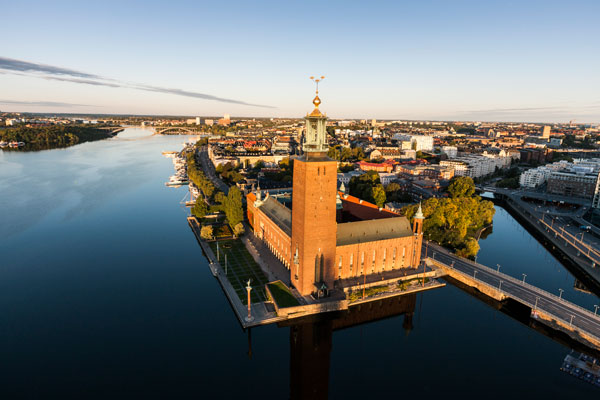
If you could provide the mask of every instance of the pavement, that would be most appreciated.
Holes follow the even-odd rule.
[[[510,276],[491,268],[457,256],[445,249],[430,242],[428,247],[423,249],[423,257],[429,257],[469,276],[492,287],[496,288],[507,296],[539,310],[557,317],[568,325],[572,324],[574,331],[581,330],[593,336],[600,342],[600,315],[594,315],[594,311],[587,310],[579,306],[538,288],[525,282],[526,276],[522,280]]]

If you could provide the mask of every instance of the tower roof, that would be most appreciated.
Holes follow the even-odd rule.
[[[415,215],[414,216],[415,219],[423,219],[425,218],[422,211],[421,203],[419,203],[419,206],[417,211]]]

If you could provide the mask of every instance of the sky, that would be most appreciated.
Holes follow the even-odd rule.
[[[331,118],[561,122],[600,122],[600,1],[350,1],[162,1],[52,1],[0,0],[2,15],[0,49],[0,111],[182,115],[194,116],[301,117],[312,110],[314,87],[308,76],[326,76],[320,87],[321,108]]]

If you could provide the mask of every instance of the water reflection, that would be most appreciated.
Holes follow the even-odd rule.
[[[402,325],[407,335],[412,329],[412,323],[416,302],[416,293],[399,297],[376,301],[352,307],[347,311],[324,316],[297,321],[289,327],[290,333],[290,399],[327,399],[329,391],[330,358],[331,354],[333,332],[384,319],[404,315]]]

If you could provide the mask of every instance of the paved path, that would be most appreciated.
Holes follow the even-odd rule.
[[[202,169],[207,176],[213,183],[216,187],[226,195],[228,194],[229,188],[217,175],[214,166],[210,160],[208,156],[208,146],[205,145],[200,148],[198,154]]]
[[[561,320],[568,325],[571,324],[577,330],[583,331],[593,336],[600,342],[600,317],[592,312],[567,301],[527,283],[485,266],[457,256],[445,249],[430,242],[428,246],[423,247],[423,257],[427,256],[438,262],[450,267],[492,287],[499,289],[502,293],[534,309],[536,308]]]

